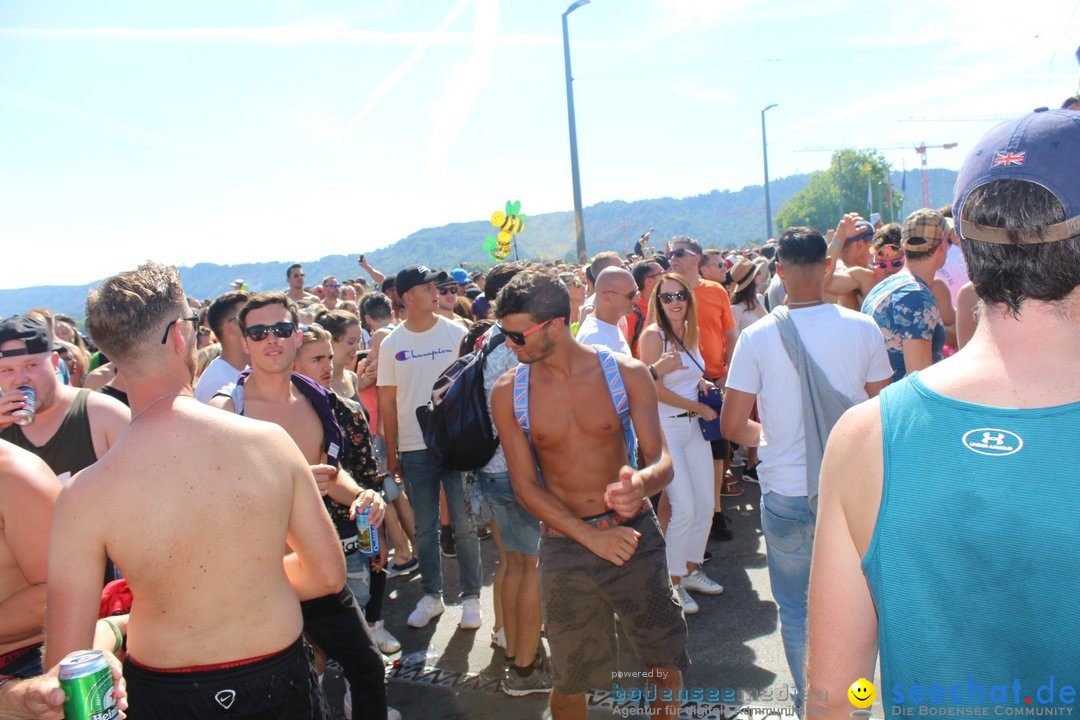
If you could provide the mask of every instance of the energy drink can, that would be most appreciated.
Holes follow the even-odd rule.
[[[59,681],[66,697],[63,707],[65,720],[114,720],[120,716],[113,696],[114,684],[112,672],[103,652],[99,650],[90,650],[71,653],[61,661],[59,667]]]
[[[358,551],[361,555],[368,556],[373,556],[379,554],[380,548],[378,529],[371,526],[369,520],[369,514],[370,506],[356,515],[356,522],[358,530]]]
[[[29,386],[20,386],[15,389],[24,394],[26,399],[23,407],[11,413],[11,416],[17,425],[22,426],[31,424],[36,419],[36,394],[33,388]]]

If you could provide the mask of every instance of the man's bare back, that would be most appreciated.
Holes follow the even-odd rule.
[[[77,476],[58,502],[51,548],[49,605],[50,644],[46,656],[50,665],[75,648],[89,647],[89,639],[58,648],[52,644],[53,627],[93,628],[93,617],[84,617],[62,599],[100,581],[106,552],[126,576],[134,595],[128,647],[132,657],[149,666],[167,668],[211,664],[275,653],[296,640],[302,625],[297,595],[314,598],[337,590],[343,582],[344,569],[336,536],[324,509],[308,464],[284,431],[272,425],[219,412],[185,396],[160,399],[151,404],[105,457]],[[294,589],[287,575],[290,561],[316,573],[306,586]],[[83,562],[74,546],[96,548],[92,563]],[[281,563],[286,544],[301,551]]]
[[[56,477],[39,457],[0,440],[0,655],[43,641],[48,539],[54,503],[61,486]]]

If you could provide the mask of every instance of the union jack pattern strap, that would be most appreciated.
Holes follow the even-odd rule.
[[[515,415],[518,423],[528,437],[530,434],[529,407],[529,382],[531,365],[526,364],[519,364],[515,370],[513,394]]]

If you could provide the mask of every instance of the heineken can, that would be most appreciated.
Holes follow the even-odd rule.
[[[119,718],[119,711],[113,696],[114,684],[112,671],[103,651],[98,650],[72,652],[59,663],[59,682],[66,696],[63,707],[65,720],[114,720]]]
[[[29,386],[20,386],[15,389],[19,392],[23,393],[25,397],[25,403],[23,407],[11,413],[11,416],[17,425],[22,426],[28,425],[34,421],[36,417],[36,394],[33,388]]]
[[[356,515],[356,522],[358,530],[358,551],[361,555],[368,556],[373,556],[379,554],[380,548],[378,530],[370,525],[369,518],[369,514],[370,506]]]

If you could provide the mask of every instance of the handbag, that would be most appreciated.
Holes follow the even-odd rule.
[[[708,406],[716,411],[717,417],[713,420],[706,420],[702,417],[698,418],[700,429],[705,440],[711,442],[723,439],[720,427],[720,415],[723,405],[723,397],[720,388],[716,385],[714,380],[697,361],[694,355],[690,353],[680,339],[675,335],[674,339],[691,360],[702,372],[703,377],[714,385],[703,391],[699,389],[697,401]]]

